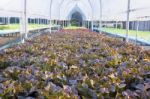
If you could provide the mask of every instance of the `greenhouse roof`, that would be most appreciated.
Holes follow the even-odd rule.
[[[50,19],[48,18],[59,20],[69,20],[72,13],[77,12],[81,13],[81,16],[82,14],[84,20],[99,20],[101,14],[100,13],[102,9],[102,16],[103,20],[118,20],[123,21],[121,20],[126,20],[127,5],[128,0],[13,0],[0,0],[0,16],[3,17],[21,17],[25,7],[24,8],[25,1],[26,1],[27,15],[28,17],[37,18],[45,18]],[[130,12],[132,12],[130,15],[131,19],[134,19],[145,16],[150,16],[150,0],[131,0],[131,3]]]

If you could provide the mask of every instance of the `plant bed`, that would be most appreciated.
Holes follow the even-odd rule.
[[[3,50],[3,52],[0,52],[0,68],[2,72],[0,74],[0,97],[5,99],[14,98],[22,99],[26,98],[41,99],[104,99],[102,98],[109,99],[146,99],[150,98],[150,50],[145,51],[142,47],[137,46],[121,41],[118,39],[111,38],[102,34],[98,34],[85,29],[79,29],[77,30],[62,30],[56,33],[46,34],[36,37],[32,40],[28,40],[25,44],[17,45],[11,48]]]

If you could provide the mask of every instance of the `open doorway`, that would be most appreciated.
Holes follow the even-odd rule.
[[[71,16],[71,25],[74,26],[78,26],[78,27],[82,26],[83,19],[81,13],[77,12],[74,12]]]

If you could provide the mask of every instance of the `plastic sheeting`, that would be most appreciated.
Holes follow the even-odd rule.
[[[69,20],[72,13],[77,11],[81,13],[83,16],[84,20],[99,20],[100,18],[100,0],[52,0],[51,17],[52,20]],[[102,4],[103,20],[126,20],[127,5],[127,1],[129,0],[102,0]],[[27,15],[28,17],[37,18],[45,18],[49,19],[50,17],[50,4],[51,0],[26,0],[27,2]],[[21,17],[24,9],[23,7],[24,3],[24,0],[0,0],[0,17]],[[134,19],[146,16],[150,16],[150,0],[131,0],[131,9],[130,18],[133,19]]]

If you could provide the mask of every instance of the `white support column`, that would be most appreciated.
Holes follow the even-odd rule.
[[[12,24],[16,24],[16,17],[14,17],[14,23]]]
[[[7,17],[7,23],[9,26],[10,22],[10,17]]]
[[[51,14],[52,4],[52,0],[50,0],[50,13],[49,18],[50,22],[49,22],[50,34],[52,32],[51,27]]]
[[[2,23],[5,24],[4,17],[2,17]]]
[[[88,30],[88,21],[86,19],[86,27]]]
[[[24,9],[22,19],[22,25],[23,29],[22,27],[23,31],[21,31],[25,34],[25,38],[29,38],[28,37],[27,24],[28,24],[27,15],[27,7],[26,3],[27,5],[27,0],[24,0]]]
[[[47,18],[46,20],[46,26],[47,24]]]
[[[60,20],[60,24],[62,28],[63,27],[62,24],[62,20]]]
[[[51,20],[50,18],[49,22],[50,34],[51,32]]]
[[[134,30],[134,21],[132,21],[132,30]]]
[[[129,28],[129,23],[130,19],[129,21],[130,15],[130,0],[128,0],[127,9],[127,14],[126,27],[126,42],[128,42],[128,38]]]
[[[26,12],[27,8],[27,4],[26,6],[27,2],[27,0],[24,0],[23,3],[23,5],[24,9],[22,13],[22,17],[20,19],[21,33],[22,38],[21,36],[22,40],[22,43],[24,43],[24,38],[27,38],[28,37],[27,32],[28,34],[27,27],[27,22],[28,24],[27,17],[27,10]]]
[[[102,0],[98,0],[100,1],[100,14],[99,27],[99,33],[101,33],[102,27]]]
[[[88,25],[87,24],[88,28],[89,30],[90,28],[90,26],[89,21],[87,21]]]
[[[91,22],[91,29],[93,32],[93,19]]]
[[[6,17],[4,17],[4,24],[6,24]]]
[[[91,28],[93,32],[93,14],[94,12],[92,4],[90,0],[87,1],[89,2],[92,12],[92,16],[91,19],[92,17],[91,22]]]
[[[37,26],[40,27],[40,21],[38,17],[37,20]],[[38,30],[38,34],[40,32],[39,28]]]
[[[29,24],[31,24],[31,19],[29,17]]]
[[[148,30],[147,29],[147,24],[145,20],[144,22],[144,31]]]
[[[54,24],[57,25],[57,21],[56,19]]]
[[[57,25],[59,25],[59,18],[57,21]]]
[[[87,22],[87,29],[89,29],[88,20]]]
[[[25,42],[24,37],[25,34],[23,24],[23,17],[20,17],[20,31],[21,39],[21,43],[24,43]]]
[[[90,30],[91,28],[91,22],[89,20],[88,22],[89,26],[88,24]]]
[[[65,19],[65,28],[67,25],[66,23],[67,23]]]
[[[43,19],[43,26],[45,23],[45,19]]]
[[[36,17],[35,19],[35,24],[37,24]]]
[[[34,17],[33,20],[32,18],[33,22],[32,24],[36,23],[34,21]]]
[[[139,27],[139,21],[137,19],[136,31],[136,46],[137,44],[138,35]]]
[[[67,27],[67,20],[65,20],[65,27]]]
[[[35,24],[37,24],[37,21],[35,17]]]
[[[62,25],[63,23],[63,29],[65,27],[64,24],[64,19],[63,21]]]
[[[64,19],[62,22],[62,26],[64,29]]]
[[[66,26],[66,20],[64,21],[65,23],[65,28]]]
[[[33,24],[35,24],[35,19],[33,19]]]
[[[59,25],[59,20],[57,20],[57,25]]]
[[[40,19],[39,18],[39,23],[42,24],[42,20]]]
[[[43,19],[40,19],[40,24],[43,24]]]
[[[64,21],[60,20],[61,27],[63,28],[63,24],[61,23]]]
[[[28,38],[28,24],[27,11],[27,0],[25,0],[24,9],[24,29],[26,36],[25,34],[25,38]]]
[[[17,18],[15,16],[15,25],[17,22]]]
[[[39,18],[37,18],[37,24],[39,24]]]
[[[89,30],[89,22],[87,20],[87,27]]]
[[[118,26],[118,21],[116,21],[116,27],[115,27],[117,30]]]
[[[61,0],[60,4],[59,2],[59,24],[61,27],[61,14],[60,16],[61,12],[61,8],[64,2],[64,0]]]
[[[91,29],[93,32],[93,21],[91,19]]]
[[[45,20],[45,26],[46,24],[46,18]]]

